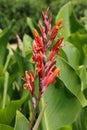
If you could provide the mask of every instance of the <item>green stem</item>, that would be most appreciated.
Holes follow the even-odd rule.
[[[4,109],[5,108],[6,100],[7,91],[8,85],[9,74],[10,73],[6,72],[5,73],[4,86],[3,97],[2,108]]]
[[[35,124],[33,128],[33,130],[37,130],[41,121],[42,118],[46,107],[46,103],[44,103],[44,105],[41,111]]]
[[[30,124],[29,130],[32,130],[32,127],[35,119],[36,113],[36,109],[33,110],[32,118]]]
[[[32,118],[30,122],[30,125],[29,130],[32,130],[33,125],[35,120],[36,114],[36,113],[38,106],[40,100],[37,100],[36,106],[37,107],[33,108]]]

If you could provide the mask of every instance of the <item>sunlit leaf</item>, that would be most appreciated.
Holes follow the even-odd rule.
[[[62,58],[58,58],[57,62],[57,66],[60,67],[61,71],[59,76],[60,80],[64,83],[67,89],[69,89],[70,92],[76,96],[82,105],[82,106],[86,106],[87,105],[87,101],[84,96],[81,90],[81,82],[79,77],[73,68]]]
[[[14,130],[28,130],[29,128],[29,122],[25,117],[23,114],[18,111],[16,113],[16,119],[15,126]]]
[[[66,43],[64,47],[63,46],[63,51],[64,51],[67,57],[67,59],[69,63],[74,69],[78,69],[79,64],[80,60],[80,53],[78,49],[73,45],[67,42]]]
[[[28,93],[25,94],[27,95],[22,98],[18,100],[12,101],[11,101],[7,107],[3,109],[0,109],[0,123],[10,124],[14,118],[15,114],[17,109],[19,109],[26,99],[28,95]]]
[[[79,112],[81,108],[81,106],[77,99],[73,96],[69,96],[66,92],[64,88],[58,83],[57,86],[57,88],[53,87],[55,86],[49,86],[48,89],[47,89],[45,94],[41,101],[42,107],[45,101],[47,104],[44,114],[43,118],[42,119],[42,123],[41,125],[43,130],[56,130],[66,125],[68,125],[72,123],[75,119]]]
[[[85,91],[83,90],[87,88],[87,73],[86,68],[83,64],[82,66],[79,66],[78,71],[78,73],[81,79],[81,87],[82,91]]]
[[[4,124],[0,124],[0,130],[14,130],[14,128],[10,126]]]
[[[25,34],[23,38],[23,41],[25,52],[28,51],[30,50],[28,49],[32,49],[32,41],[33,41],[31,37],[29,35]]]
[[[80,32],[81,33],[85,32],[85,31],[84,27],[80,24],[75,15],[73,12],[73,6],[71,2],[68,2],[67,4],[62,7],[58,13],[58,15],[56,17],[56,21],[58,21],[58,19],[63,19],[64,20],[63,23],[64,27],[61,31],[62,34],[65,38],[66,39],[72,34],[70,33]]]

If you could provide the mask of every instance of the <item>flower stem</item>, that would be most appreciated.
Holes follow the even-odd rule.
[[[41,111],[35,124],[33,128],[33,130],[37,130],[41,121],[42,118],[46,107],[46,103],[44,103],[44,105]]]
[[[33,110],[32,118],[30,123],[29,130],[32,130],[32,127],[35,119],[36,113],[36,109]]]
[[[35,120],[36,114],[37,109],[40,101],[41,95],[41,93],[39,93],[38,98],[36,103],[36,107],[33,107],[32,119],[31,119],[30,123],[29,130],[32,130],[33,125]]]

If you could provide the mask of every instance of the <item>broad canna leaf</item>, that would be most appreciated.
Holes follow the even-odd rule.
[[[68,42],[66,42],[64,48],[63,46],[63,51],[64,51],[67,57],[68,62],[75,70],[78,69],[79,64],[80,60],[80,53],[78,49],[73,45]],[[72,51],[71,52],[71,50],[72,50]]]
[[[72,130],[72,125],[67,125],[69,126],[65,126],[57,130]]]
[[[59,66],[61,70],[60,72],[59,79],[64,83],[66,87],[71,93],[75,95],[82,105],[82,106],[86,106],[87,105],[87,101],[83,94],[81,90],[81,82],[79,77],[75,71],[64,59],[60,57],[61,58],[58,58],[57,62],[57,66]]]
[[[14,130],[14,128],[10,126],[4,124],[0,124],[0,130]]]
[[[61,82],[58,81],[56,85],[56,89],[54,85],[49,86],[44,95],[41,101],[41,103],[42,107],[45,101],[47,104],[41,124],[42,128],[42,130],[57,130],[62,127],[66,125],[68,125],[72,123],[76,118],[81,109],[81,105],[78,100],[74,96],[67,94],[66,89],[65,91],[64,85],[62,88],[61,83],[63,82],[59,81]]]
[[[73,11],[73,6],[71,2],[68,2],[67,4],[62,7],[58,13],[58,15],[56,17],[56,21],[58,21],[58,19],[63,19],[64,21],[63,22],[64,28],[65,29],[61,30],[62,35],[65,37],[66,40],[71,34],[71,33],[80,32],[81,33],[86,32],[83,26],[84,25],[81,25],[79,21],[77,19]]]
[[[71,35],[67,40],[75,46],[77,47],[80,53],[80,64],[86,63],[87,61],[86,62],[87,57],[85,52],[86,52],[87,38],[87,34],[86,34],[75,33]]]
[[[80,75],[81,83],[81,90],[84,91],[87,87],[87,74],[86,67],[84,65],[80,65],[82,66],[79,66],[78,71],[79,77]]]
[[[1,123],[4,124],[2,123],[6,124],[10,124],[14,118],[15,116],[16,110],[20,108],[21,106],[25,101],[28,95],[28,93],[26,93],[26,95],[22,98],[18,100],[12,101],[10,102],[8,106],[5,107],[7,108],[1,109],[0,110],[0,123]]]
[[[23,114],[18,111],[16,113],[16,120],[14,130],[28,130],[29,128],[29,122]]]
[[[87,34],[85,33],[86,34],[75,33],[71,35],[68,39],[69,42],[73,44],[79,49],[86,44],[87,44]]]
[[[79,115],[75,123],[74,122],[73,130],[75,129],[76,130],[87,130],[87,107],[86,107],[84,108],[83,108],[79,114]]]

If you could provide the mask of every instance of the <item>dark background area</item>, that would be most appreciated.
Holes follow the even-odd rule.
[[[29,29],[29,27],[27,25],[27,17],[33,18],[32,19],[36,22],[38,22],[41,17],[41,12],[45,10],[46,10],[47,7],[50,7],[50,11],[52,12],[54,18],[56,16],[59,10],[63,5],[69,1],[71,0],[42,0],[44,1],[40,0],[36,1],[37,0],[0,0],[0,29],[3,29],[9,26],[9,24],[12,24],[12,32],[10,36],[10,39],[9,39],[11,43],[14,43],[16,40],[16,34],[20,34],[18,35],[22,38],[24,34],[25,33],[29,33],[27,34],[31,35]],[[72,2],[74,6],[74,10],[76,14],[78,19],[81,20],[82,23],[85,24],[84,21],[85,23],[87,19],[83,20],[85,16],[86,18],[87,16],[86,17],[87,9],[87,4],[86,0],[82,1],[84,0],[72,0]]]

